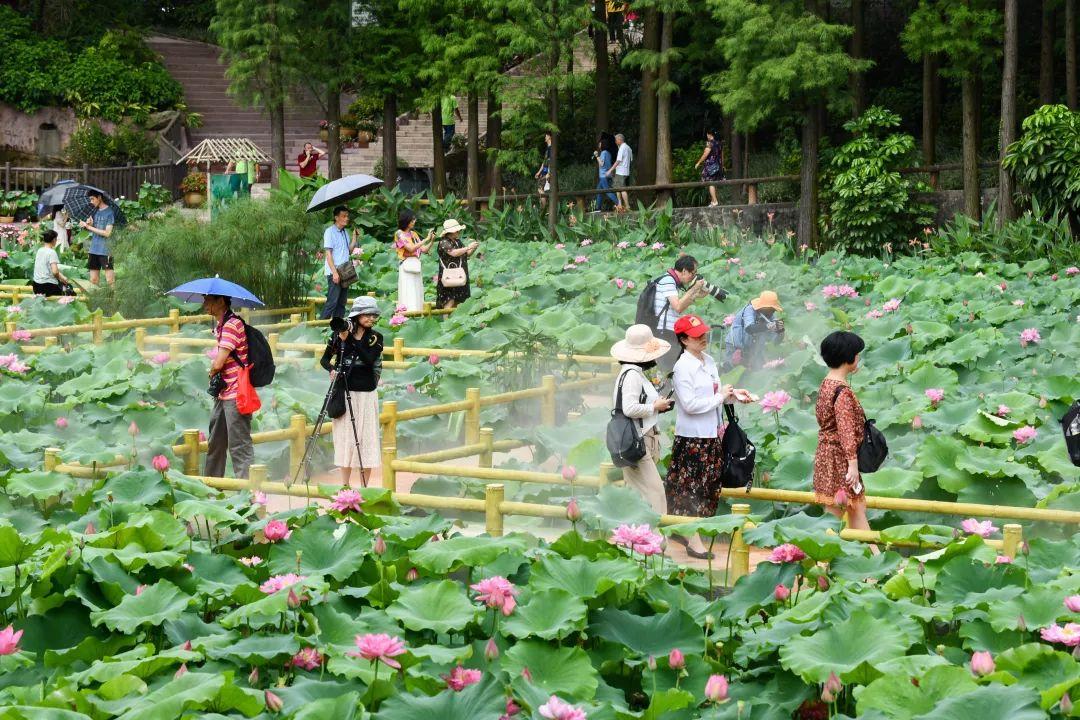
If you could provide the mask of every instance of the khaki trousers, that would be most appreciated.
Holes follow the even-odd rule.
[[[655,426],[644,437],[647,454],[636,465],[623,468],[623,476],[627,486],[638,491],[654,511],[660,514],[667,514],[667,501],[664,486],[656,465],[656,461],[660,456],[660,438]]]

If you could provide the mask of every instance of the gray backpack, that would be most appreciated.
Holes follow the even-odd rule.
[[[622,388],[626,373],[633,370],[629,367],[620,375],[616,397],[615,406],[611,413],[611,419],[607,425],[606,441],[607,447],[613,463],[616,467],[626,467],[636,465],[646,454],[645,442],[641,430],[643,425],[640,420],[636,422],[625,415],[622,409]],[[640,402],[645,402],[646,396],[643,389]]]

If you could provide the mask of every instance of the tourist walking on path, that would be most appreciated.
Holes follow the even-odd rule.
[[[630,208],[628,194],[625,189],[628,185],[633,157],[633,152],[630,146],[625,142],[624,134],[615,134],[615,142],[618,149],[613,168],[607,172],[613,181],[613,186],[618,192],[621,203],[617,204],[617,209],[624,211]]]
[[[325,154],[322,150],[315,148],[313,144],[309,142],[305,143],[303,151],[298,155],[299,175],[302,179],[312,177],[316,174],[318,160]],[[244,170],[247,171],[246,165]]]
[[[382,370],[383,335],[372,329],[381,313],[374,298],[360,295],[353,304],[348,316],[355,322],[355,330],[351,333],[346,329],[332,336],[321,358],[321,366],[331,373],[331,382],[336,381],[338,371],[345,375],[342,379],[349,394],[345,413],[331,420],[335,463],[339,468],[343,484],[349,488],[354,467],[362,472],[362,484],[367,487],[372,468],[381,466],[381,454],[379,438],[379,414],[377,390]]]
[[[724,160],[722,144],[713,130],[707,130],[706,135],[706,146],[700,158],[695,164],[695,169],[701,166],[701,181],[706,182],[714,182],[724,179]],[[716,185],[709,185],[709,192],[711,200],[710,207],[718,205]]]
[[[440,267],[437,279],[437,292],[436,307],[442,309],[455,307],[470,297],[470,280],[468,268],[468,257],[476,251],[479,245],[475,239],[466,246],[459,236],[466,227],[454,219],[449,219],[444,222],[438,249]]]
[[[742,364],[751,370],[760,368],[764,360],[764,351],[767,340],[778,343],[784,339],[785,328],[783,320],[774,316],[783,310],[776,292],[767,290],[749,302],[744,308],[734,315],[731,327],[725,342],[726,352],[725,364],[731,366]]]
[[[79,223],[81,227],[92,234],[88,260],[89,280],[94,285],[100,285],[100,271],[104,269],[107,283],[111,286],[115,284],[114,262],[110,249],[110,239],[113,233],[115,222],[115,212],[100,192],[92,190],[88,194],[90,204],[95,208],[90,218]]]
[[[676,414],[676,424],[670,464],[665,482],[669,511],[676,515],[710,517],[716,513],[721,487],[720,472],[722,464],[722,405],[731,404],[735,401],[750,402],[752,398],[748,391],[721,384],[715,361],[706,352],[710,327],[697,315],[686,315],[677,320],[674,330],[682,351],[674,370],[674,390]],[[707,558],[708,554],[697,535],[686,541],[689,556],[696,558]]]
[[[819,389],[815,412],[819,428],[818,444],[813,464],[813,488],[819,500],[831,514],[841,518],[846,510],[848,517],[848,526],[854,529],[868,530],[865,492],[858,466],[858,449],[863,440],[865,432],[865,415],[860,403],[849,385],[849,376],[859,369],[860,355],[866,345],[861,337],[854,333],[837,330],[826,337],[820,345],[821,356],[829,370]]]
[[[48,230],[43,233],[42,240],[42,246],[36,252],[32,281],[33,290],[35,294],[47,296],[59,296],[63,294],[62,285],[69,285],[70,281],[59,270],[59,258],[55,248],[57,240],[57,232],[53,230]]]
[[[336,206],[334,210],[334,223],[325,229],[323,237],[324,260],[327,282],[327,299],[319,318],[324,320],[333,317],[344,317],[347,303],[348,287],[355,279],[356,275],[352,263],[351,255],[359,235],[356,229],[352,230],[351,240],[347,228],[349,221],[349,209],[344,206]]]
[[[411,210],[404,210],[399,217],[398,228],[394,237],[394,246],[399,262],[398,291],[398,305],[406,307],[406,311],[419,311],[423,309],[424,291],[421,258],[422,253],[429,251],[434,241],[434,230],[430,230],[423,242],[415,230],[416,216]]]
[[[609,172],[612,168],[614,155],[613,150],[613,143],[607,133],[601,133],[597,143],[597,150],[592,154],[597,163],[599,170],[597,189],[603,190],[611,188],[611,180]],[[599,213],[603,208],[603,197],[608,197],[618,209],[619,199],[613,192],[596,194],[595,209]]]
[[[204,472],[207,477],[224,477],[227,453],[231,458],[233,477],[246,478],[254,457],[251,429],[251,415],[242,415],[237,408],[236,400],[241,367],[248,364],[248,342],[243,322],[231,311],[231,297],[206,295],[203,302],[203,310],[214,318],[217,343],[216,354],[209,369],[209,378],[220,375],[224,385],[215,397],[209,425],[208,446]]]
[[[456,129],[455,116],[457,120],[463,120],[458,104],[457,98],[452,94],[448,94],[443,96],[440,102],[441,122],[443,130],[442,142],[443,154],[450,152],[452,142]]]
[[[543,160],[541,166],[534,175],[538,182],[538,191],[541,201],[541,206],[544,206],[546,202],[546,196],[550,189],[550,183],[551,175],[550,168],[552,157],[553,134],[549,131],[544,134],[545,146]]]
[[[623,468],[623,477],[627,484],[641,494],[653,510],[661,515],[667,513],[667,501],[663,482],[659,474],[656,463],[662,457],[660,437],[657,425],[660,414],[671,409],[673,402],[670,398],[660,396],[653,383],[646,377],[645,372],[656,366],[656,360],[670,349],[670,343],[654,337],[648,325],[632,325],[626,330],[624,339],[614,344],[609,353],[620,363],[621,368],[613,393],[613,405],[619,405],[621,398],[621,410],[626,417],[640,422],[640,431],[645,441],[646,455],[636,464]]]

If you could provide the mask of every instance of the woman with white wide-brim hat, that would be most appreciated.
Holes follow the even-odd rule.
[[[466,227],[454,219],[444,221],[438,248],[440,267],[437,279],[436,308],[453,308],[470,297],[470,280],[468,272],[468,257],[477,250],[479,243],[475,239],[466,246],[459,237]],[[444,284],[444,275],[448,269],[453,269],[455,275],[461,275],[457,271],[458,267],[464,271],[464,284]]]
[[[645,375],[645,371],[656,366],[656,361],[670,349],[670,342],[654,337],[648,325],[639,324],[627,328],[624,339],[614,344],[609,354],[622,365],[613,392],[613,405],[618,401],[621,382],[621,409],[626,417],[640,422],[640,430],[645,441],[646,455],[635,465],[623,468],[623,475],[627,485],[637,490],[658,514],[667,514],[667,503],[664,486],[655,463],[660,456],[660,438],[657,426],[659,415],[672,407],[672,399],[660,396],[653,384]]]

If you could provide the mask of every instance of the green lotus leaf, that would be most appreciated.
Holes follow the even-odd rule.
[[[230,638],[219,646],[205,649],[207,656],[214,659],[232,659],[242,664],[254,664],[256,660],[269,661],[282,656],[293,655],[300,650],[300,644],[294,635],[253,635],[241,638]],[[227,636],[216,636],[224,638]]]
[[[411,564],[437,575],[444,575],[452,569],[466,565],[473,567],[481,567],[508,553],[521,554],[528,548],[529,542],[524,535],[513,534],[502,537],[478,537],[458,536],[445,540],[425,544],[409,553]]]
[[[147,685],[145,681],[135,676],[123,674],[111,679],[100,686],[96,693],[106,700],[115,700],[126,696],[133,693],[145,694],[147,690]]]
[[[372,546],[372,537],[369,531],[355,524],[347,523],[337,526],[329,516],[322,516],[312,524],[293,530],[289,539],[272,544],[269,555],[269,567],[271,574],[283,574],[292,572],[309,577],[327,576],[340,581],[346,579],[360,568]]]
[[[589,628],[589,633],[626,647],[642,656],[657,656],[666,655],[673,649],[677,648],[688,654],[696,654],[702,643],[701,629],[691,616],[679,610],[645,617],[614,608],[605,608],[594,615],[594,619]]]
[[[380,720],[416,720],[420,718],[426,718],[442,720],[497,720],[506,711],[506,700],[502,686],[489,678],[481,682],[467,687],[460,692],[446,690],[434,696],[427,696],[415,693],[398,693],[387,699],[380,709],[379,714]]]
[[[437,633],[444,633],[462,630],[476,619],[479,608],[467,598],[462,585],[448,580],[443,580],[404,590],[395,602],[386,609],[386,613],[411,630],[432,630]]]
[[[1035,587],[1016,597],[1005,601],[992,603],[989,608],[989,622],[996,631],[1033,629],[1045,627],[1057,621],[1058,618],[1068,615],[1068,611],[1063,607],[1062,593],[1054,588]]]
[[[830,515],[824,514],[818,517],[814,517],[801,513],[765,522],[743,533],[746,541],[754,545],[770,547],[787,542],[792,533],[796,531],[804,532],[808,534],[822,534],[829,530],[839,533],[841,526],[840,521]]]
[[[153,471],[129,471],[109,478],[105,484],[94,493],[94,498],[97,503],[105,503],[110,495],[114,501],[120,503],[131,503],[146,507],[151,507],[169,493],[170,487],[162,478],[160,473]]]
[[[167,620],[178,618],[184,612],[192,598],[168,581],[160,581],[147,587],[140,595],[128,595],[115,607],[109,610],[90,613],[91,620],[96,624],[102,624],[117,632],[130,633],[143,624],[158,625]]]
[[[743,619],[750,613],[775,602],[774,595],[775,587],[780,584],[790,587],[796,575],[802,568],[794,563],[761,563],[750,573],[737,580],[730,594],[722,598],[718,602],[725,619]]]
[[[695,622],[703,625],[709,612],[709,603],[704,597],[681,586],[669,583],[655,577],[642,590],[643,595],[656,612],[664,612],[678,610],[685,612],[694,618]]]
[[[983,620],[973,619],[965,621],[960,627],[957,633],[964,639],[963,647],[971,651],[988,651],[996,655],[1023,642],[1024,636],[1020,631],[1006,632],[994,630],[989,623]]]
[[[360,702],[360,693],[355,691],[334,697],[318,699],[306,704],[291,717],[292,720],[323,720],[327,718],[334,718],[334,720],[351,720],[363,717]]]
[[[90,720],[90,716],[79,712],[61,709],[36,706],[11,705],[0,709],[0,720]]]
[[[170,717],[179,717],[187,710],[198,710],[205,709],[209,703],[217,697],[229,678],[225,674],[217,673],[189,672],[169,682],[141,698],[136,706],[118,716],[124,720],[152,720]]]
[[[935,477],[940,488],[948,492],[957,493],[973,481],[973,475],[956,467],[956,460],[969,449],[967,444],[954,436],[930,434],[924,439],[917,452],[918,467],[924,475]]]
[[[17,530],[8,524],[0,524],[0,568],[22,564],[32,557],[37,549],[45,542],[40,539],[35,541],[25,537]]]
[[[823,683],[831,672],[836,672],[842,681],[866,684],[881,675],[876,666],[902,656],[911,644],[910,636],[887,619],[876,618],[860,607],[854,611],[842,625],[829,625],[811,635],[797,636],[780,648],[780,660],[783,667],[800,676],[805,682]]]
[[[513,614],[500,623],[500,629],[506,635],[511,635],[519,638],[536,637],[548,640],[565,637],[574,632],[584,629],[587,610],[581,599],[563,590],[553,589],[534,593],[527,602],[518,605]]]
[[[902,497],[918,489],[922,482],[923,476],[921,472],[893,467],[884,467],[874,472],[862,476],[867,494],[876,496],[891,497]]]
[[[938,666],[930,669],[919,677],[917,686],[908,675],[888,674],[870,683],[858,696],[858,710],[860,715],[872,709],[876,709],[892,720],[909,720],[917,715],[928,712],[941,700],[976,690],[978,686],[969,670],[954,666]]]
[[[947,543],[952,540],[956,529],[950,526],[923,524],[904,524],[886,528],[881,531],[881,538],[884,543],[909,543],[922,544]]]
[[[608,485],[601,488],[596,495],[582,497],[579,502],[584,522],[590,526],[596,525],[607,533],[622,524],[646,524],[656,527],[660,516],[648,506],[640,493],[631,488]]]
[[[1070,566],[1076,564],[1076,558],[1080,557],[1080,548],[1079,539],[1074,535],[1072,540],[1057,541],[1042,537],[1031,538],[1028,542],[1029,553],[1026,558],[1026,567],[1032,581],[1036,583],[1046,583],[1058,577]]]
[[[502,655],[502,668],[514,679],[512,684],[531,684],[546,695],[555,694],[566,700],[587,700],[593,697],[599,684],[597,673],[585,651],[578,647],[567,647],[555,648],[546,643],[524,639],[510,648]],[[521,677],[522,673],[527,668],[532,678],[531,682]]]
[[[31,497],[42,501],[72,490],[72,481],[70,477],[61,473],[42,471],[33,471],[14,473],[7,481],[6,490],[10,494],[22,497]]]
[[[122,653],[97,660],[84,670],[69,676],[70,680],[77,684],[85,684],[91,682],[103,683],[122,675],[132,675],[146,679],[163,670],[177,666],[184,662],[200,659],[200,653],[184,650],[178,647],[164,650],[155,654],[154,645],[144,644]]]
[[[564,590],[570,594],[586,600],[600,596],[612,588],[625,583],[637,584],[642,581],[644,573],[640,565],[626,558],[590,560],[580,556],[569,558],[548,555],[532,566],[529,585],[534,591],[555,590]]]
[[[963,556],[951,560],[943,567],[938,575],[935,590],[938,601],[969,607],[974,607],[983,603],[998,604],[1025,593],[1023,571],[1008,565],[989,565]]]
[[[289,686],[274,689],[274,691],[284,702],[283,713],[296,712],[321,700],[336,698],[365,690],[364,686],[353,681],[345,681],[329,676],[321,680],[312,676],[298,675]],[[335,715],[324,715],[323,717],[338,717]]]
[[[660,532],[669,537],[676,535],[691,536],[696,533],[709,538],[730,535],[735,529],[740,529],[748,522],[757,522],[758,518],[754,516],[728,514],[730,515],[718,515],[686,523],[682,523],[661,528]]]
[[[1016,678],[1018,682],[1039,692],[1041,705],[1044,710],[1048,710],[1060,701],[1062,696],[1080,683],[1080,663],[1071,655],[1041,643],[1029,643],[1006,650],[995,658],[996,671],[1008,673]]]
[[[916,717],[912,720],[940,720],[945,717],[954,720],[1045,720],[1046,715],[1038,706],[1039,697],[1033,690],[1020,686],[1004,686],[995,684],[981,687],[969,693],[951,696],[940,701],[928,712]]]
[[[242,517],[236,512],[226,507],[222,503],[211,500],[203,500],[194,499],[178,502],[172,510],[177,518],[192,520],[199,518],[215,523],[226,524],[240,524],[244,522]]]
[[[837,558],[830,563],[830,570],[836,577],[853,582],[861,582],[867,577],[881,578],[894,572],[903,558],[898,554],[891,551],[886,551],[875,555],[846,555]]]

